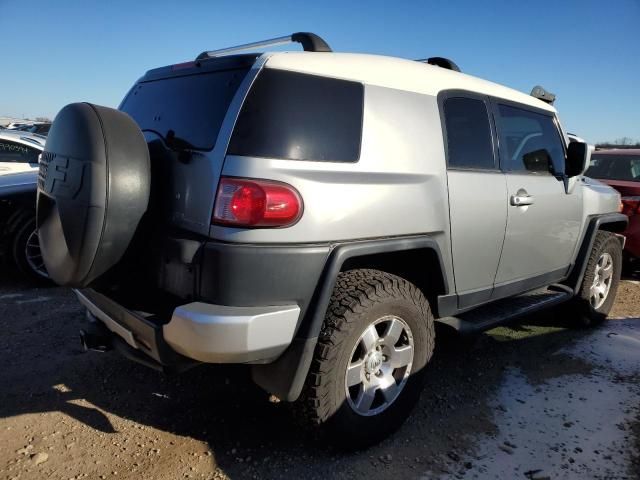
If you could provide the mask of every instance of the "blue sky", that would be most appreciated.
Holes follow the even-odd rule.
[[[73,101],[87,101],[115,107],[136,79],[149,68],[193,59],[199,52],[300,31],[312,31],[324,37],[334,50],[385,54],[410,58],[441,56],[452,58],[465,72],[527,92],[538,83],[558,95],[557,105],[565,128],[595,142],[627,136],[640,140],[640,0],[578,1],[394,1],[338,2],[274,1],[130,1],[0,0],[0,30],[3,60],[0,75],[0,115],[53,117],[62,106]]]

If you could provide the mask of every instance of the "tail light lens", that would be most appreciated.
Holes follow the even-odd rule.
[[[622,197],[621,201],[623,206],[622,211],[625,215],[630,216],[640,212],[640,196],[629,196],[627,197]]]
[[[278,182],[260,180],[222,177],[219,183],[214,208],[213,223],[241,227],[282,227],[292,225],[301,217],[303,208],[301,196],[292,186]]]

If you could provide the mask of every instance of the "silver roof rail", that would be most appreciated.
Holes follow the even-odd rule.
[[[314,33],[306,32],[298,32],[293,34],[285,36],[254,42],[212,51],[206,51],[197,56],[197,60],[222,56],[228,54],[247,50],[257,48],[282,45],[290,43],[301,43],[304,51],[319,52],[330,52],[332,51],[328,44],[320,37]]]

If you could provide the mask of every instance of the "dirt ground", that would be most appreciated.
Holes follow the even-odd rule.
[[[71,291],[60,288],[31,288],[1,274],[0,283],[0,479],[171,479],[256,478],[381,479],[385,478],[640,479],[640,279],[627,279],[621,286],[611,320],[596,330],[570,330],[554,312],[490,331],[468,349],[440,348],[429,367],[429,380],[417,409],[400,431],[376,447],[360,453],[344,454],[318,443],[294,426],[288,405],[268,403],[266,394],[250,384],[243,369],[197,368],[180,376],[166,377],[111,353],[83,353],[77,335],[84,316]]]

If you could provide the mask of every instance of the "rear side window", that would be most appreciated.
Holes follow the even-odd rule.
[[[445,99],[443,109],[445,118],[448,154],[448,167],[453,168],[495,169],[495,163],[488,112],[485,103],[481,100],[462,97],[454,97]]]
[[[500,142],[502,166],[507,171],[526,171],[538,173],[564,172],[565,153],[561,138],[552,116],[546,115],[528,110],[500,104],[498,108],[498,127]]]
[[[120,109],[132,116],[142,130],[154,131],[166,139],[170,135],[187,147],[199,150],[211,150],[214,146],[219,131],[228,108],[241,82],[247,73],[248,69],[234,69],[181,76],[137,83],[124,101]]]
[[[38,150],[19,143],[0,139],[0,162],[25,163],[38,163],[38,158],[40,151]]]
[[[301,160],[344,162],[355,162],[359,160],[362,129],[363,105],[363,85],[355,82],[265,68],[259,75],[245,101],[228,148],[228,153],[234,155]]]

